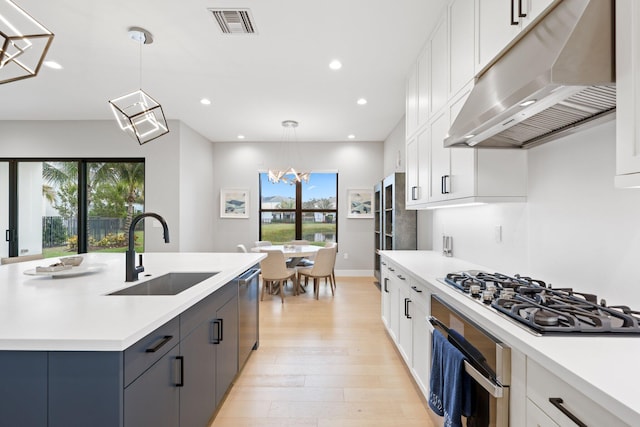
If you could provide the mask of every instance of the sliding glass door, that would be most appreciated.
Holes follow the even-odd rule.
[[[138,159],[101,161],[87,160],[0,160],[0,228],[5,232],[5,243],[0,251],[0,257],[42,254],[46,258],[59,257],[92,251],[103,252],[125,252],[128,240],[128,227],[133,217],[144,210],[144,162]],[[135,234],[136,249],[142,253],[144,238],[143,230]]]

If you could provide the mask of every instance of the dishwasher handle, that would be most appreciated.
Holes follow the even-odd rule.
[[[247,285],[262,272],[259,268],[253,268],[249,270],[248,270],[239,276],[238,277],[238,284],[241,286],[245,286]]]

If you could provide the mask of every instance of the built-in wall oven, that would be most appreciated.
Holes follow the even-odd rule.
[[[437,296],[431,295],[431,314],[428,319],[431,330],[436,329],[446,337],[448,341],[465,355],[465,370],[472,379],[471,384],[473,396],[472,415],[467,418],[463,418],[463,425],[470,427],[505,427],[509,425],[509,390],[511,370],[511,356],[510,349],[498,339],[475,324]],[[462,338],[449,334],[450,329],[455,330]]]

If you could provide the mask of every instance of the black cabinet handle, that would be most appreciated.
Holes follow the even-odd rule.
[[[416,286],[412,286],[411,289],[412,289],[416,292],[418,293],[422,293],[422,290],[418,289]]]
[[[392,272],[396,271],[395,270],[394,268],[388,267],[388,269]]]
[[[511,26],[515,26],[519,25],[519,22],[515,20],[514,21],[515,9],[515,0],[511,0],[511,12],[510,17],[511,21],[510,24]]]
[[[398,274],[397,277],[401,280],[405,280],[407,279],[400,274]]]
[[[518,16],[521,18],[527,17],[527,14],[522,12],[522,0],[518,0]]]
[[[450,192],[448,188],[448,182],[450,179],[450,175],[443,175],[441,178],[441,193],[444,194],[449,194]]]
[[[184,356],[176,356],[176,360],[179,364],[179,368],[177,371],[178,374],[178,378],[176,382],[176,387],[184,387]]]
[[[388,280],[390,279],[386,278],[384,280],[384,291],[387,293],[389,293],[388,286],[387,286],[388,284]]]
[[[156,352],[173,338],[173,336],[167,335],[160,339],[160,340],[155,346],[146,349],[145,352],[150,353],[154,353]]]
[[[212,336],[211,340],[212,344],[219,344],[222,342],[223,338],[223,319],[216,319],[211,322],[213,327],[214,325],[215,327],[215,332],[217,333],[214,333],[214,328],[212,328]]]
[[[562,405],[564,399],[555,397],[551,397],[547,400],[554,406],[569,418],[573,422],[580,427],[587,427],[587,425],[585,424],[567,409]]]
[[[412,318],[409,314],[409,303],[412,301],[408,298],[405,298],[405,316],[407,319],[411,319]]]

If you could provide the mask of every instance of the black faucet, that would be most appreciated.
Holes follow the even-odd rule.
[[[144,267],[142,264],[142,258],[140,261],[140,266],[135,266],[135,249],[134,234],[137,223],[145,217],[152,217],[157,219],[162,224],[164,232],[164,239],[165,243],[170,243],[168,226],[165,220],[158,214],[150,212],[146,212],[135,217],[132,221],[129,228],[129,235],[128,248],[126,252],[126,282],[130,282],[138,280],[138,274],[144,271]]]

